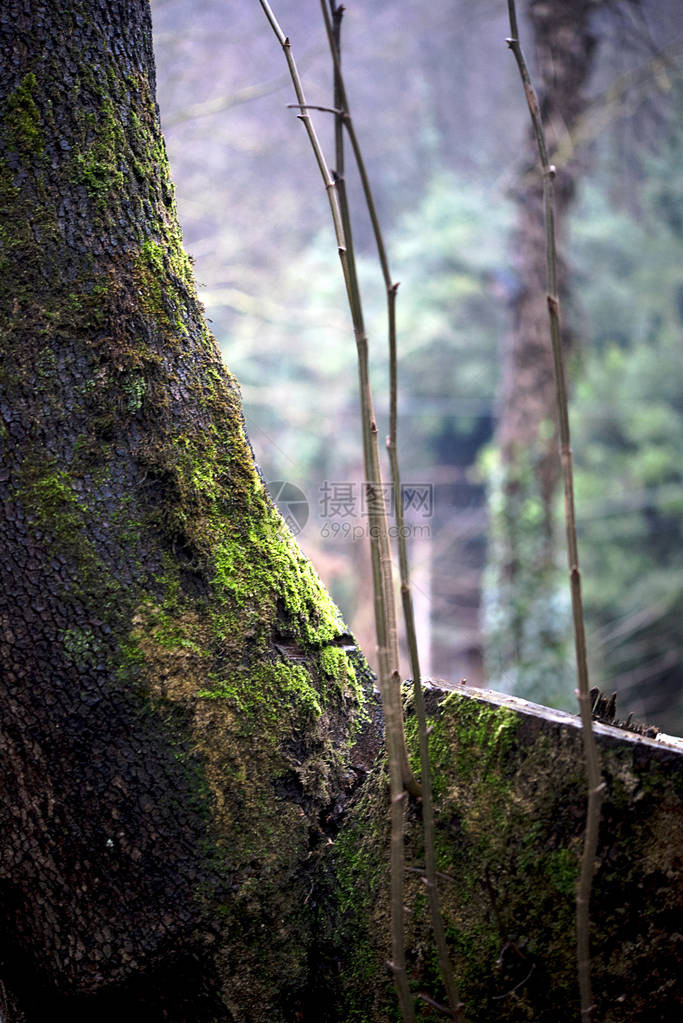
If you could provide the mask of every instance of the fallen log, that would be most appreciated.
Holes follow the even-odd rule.
[[[458,685],[449,693],[430,687],[427,691],[431,717],[430,744],[437,817],[436,845],[444,916],[457,981],[469,1021],[556,1023],[579,1019],[575,956],[575,893],[585,816],[585,781],[579,720],[575,716],[490,691]],[[606,787],[591,910],[591,943],[597,1020],[612,1023],[681,1019],[683,960],[681,863],[683,852],[683,740],[663,736],[653,739],[595,722]],[[311,1019],[373,1023],[394,1018],[394,998],[389,970],[388,841],[388,789],[384,764],[378,763],[369,775],[337,838],[328,863],[317,988],[311,992]],[[443,1019],[444,992],[438,977],[426,900],[419,802],[409,808],[406,946],[409,974],[422,1021]],[[407,731],[415,755],[417,750],[416,722],[408,707]]]

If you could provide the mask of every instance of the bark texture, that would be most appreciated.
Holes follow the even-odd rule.
[[[0,919],[0,991],[33,1022],[62,1009],[71,1020],[118,1019],[128,1011],[151,1020],[275,1020],[293,1018],[307,970],[314,914],[308,900],[311,854],[325,839],[326,817],[352,787],[368,674],[333,604],[269,500],[244,432],[238,388],[207,331],[181,240],[156,105],[149,5],[145,0],[5,0],[0,17],[0,752]]]
[[[546,254],[542,183],[535,138],[530,127],[528,133],[528,157],[521,167],[513,195],[519,209],[514,242],[518,287],[513,305],[513,333],[516,340],[507,353],[503,391],[503,410],[498,431],[505,461],[514,462],[529,446],[534,450],[539,489],[546,505],[551,501],[559,476],[556,434],[555,388],[546,299]],[[561,0],[531,0],[527,8],[533,37],[521,45],[535,57],[535,75],[543,121],[547,128],[550,150],[558,160],[555,194],[558,232],[560,238],[578,179],[579,163],[571,138],[587,108],[587,88],[597,41],[591,30],[591,17],[598,0],[583,0],[569,5]],[[539,436],[540,427],[546,424],[550,427],[545,436]],[[564,342],[568,350],[571,338],[565,328]],[[520,82],[520,103],[524,98]]]
[[[514,687],[515,665],[519,665],[527,696],[549,701],[572,689],[564,684],[567,678],[568,602],[558,598],[558,551],[554,525],[556,492],[560,474],[555,381],[547,309],[546,250],[542,180],[534,134],[529,127],[524,159],[512,194],[518,209],[513,245],[517,283],[512,304],[512,342],[503,352],[503,376],[497,437],[501,462],[492,501],[494,543],[491,590],[495,593],[495,607],[490,607],[488,628],[492,641],[488,666],[488,677],[497,689],[508,675],[507,687]],[[597,42],[591,31],[591,16],[600,0],[582,0],[569,4],[561,0],[530,0],[527,6],[531,37],[520,40],[531,65],[551,155],[559,170],[555,182],[556,227],[560,257],[566,217],[574,195],[580,167],[572,138],[587,107],[587,89]],[[563,321],[564,354],[569,355],[572,338]],[[565,273],[560,261],[561,301],[566,309]],[[524,104],[522,84],[518,82],[520,104]],[[549,679],[554,679],[554,690],[549,688]]]
[[[583,751],[578,717],[460,684],[452,694],[432,690],[430,747],[434,782],[437,862],[441,900],[458,990],[471,1023],[570,1023],[579,1018],[575,941],[575,890],[579,872],[585,814]],[[664,1023],[679,1018],[683,1009],[683,941],[680,930],[683,896],[683,741],[667,745],[596,723],[607,794],[603,805],[596,874],[591,901],[591,943],[597,1019],[604,1023]],[[388,962],[391,958],[388,925],[388,781],[381,763],[370,774],[328,859],[327,943],[320,941],[328,966],[318,977],[333,996],[326,1023],[385,1023],[396,1018]],[[419,1022],[445,1019],[438,1006],[446,1002],[430,932],[419,807],[412,807],[407,844],[407,966]],[[417,765],[416,722],[411,714],[406,725]]]

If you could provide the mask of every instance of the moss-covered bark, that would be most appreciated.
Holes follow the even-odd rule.
[[[147,1019],[270,1021],[293,1018],[307,969],[313,913],[308,895],[311,853],[324,838],[325,814],[342,801],[354,780],[354,742],[364,722],[363,692],[370,678],[332,603],[265,493],[244,431],[238,389],[205,325],[181,239],[155,101],[149,11],[146,0],[69,0],[60,4],[7,0],[0,23],[0,547],[0,754],[2,758],[0,877],[0,974],[34,1021],[61,1005],[72,1019],[118,1018],[133,1006],[145,1008]]]
[[[579,1018],[575,946],[575,893],[585,816],[585,780],[578,718],[460,685],[454,694],[431,694],[431,747],[437,823],[436,848],[446,927],[459,989],[470,1023],[568,1023]],[[683,751],[596,724],[607,791],[603,809],[591,918],[596,1019],[609,1023],[676,1020],[683,1005],[683,942],[679,931],[683,901]],[[390,957],[387,862],[388,784],[381,764],[374,769],[338,837],[328,864],[329,899],[323,919],[326,990],[335,992],[329,1023],[381,1023],[398,1018],[387,962]],[[412,809],[407,852],[408,968],[420,1021],[444,1019],[443,1014],[420,994],[442,1004],[445,1000],[429,925],[419,809]],[[410,715],[407,728],[412,748],[417,752],[416,721]]]

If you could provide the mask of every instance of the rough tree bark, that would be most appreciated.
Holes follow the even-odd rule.
[[[324,840],[326,814],[342,802],[355,777],[353,746],[363,723],[364,666],[333,604],[269,500],[244,432],[238,389],[205,325],[181,241],[156,105],[149,5],[145,0],[5,0],[0,21],[0,264],[0,489],[0,713],[1,797],[0,902],[2,975],[32,1020],[62,1007],[71,1018],[118,1018],[132,1006],[145,1006],[149,1019],[276,1020],[300,990],[310,949],[312,910],[307,900],[312,853]]]
[[[556,395],[546,296],[545,229],[542,195],[535,140],[529,128],[526,158],[512,193],[518,209],[514,245],[518,283],[512,303],[512,344],[505,349],[497,440],[502,461],[492,502],[495,542],[492,569],[492,589],[497,595],[489,615],[490,649],[488,653],[488,676],[495,686],[506,676],[523,678],[524,694],[533,699],[568,699],[574,686],[568,673],[570,622],[568,596],[558,574],[558,546],[555,534],[555,499],[560,471],[557,434]],[[580,166],[570,139],[587,107],[587,87],[597,43],[591,29],[591,15],[601,0],[580,0],[569,5],[561,0],[530,0],[527,8],[533,39],[527,48],[536,59],[535,80],[552,155],[560,150],[555,188],[556,224],[561,253],[563,230],[576,186]],[[566,354],[571,348],[571,334],[563,323],[563,340]]]

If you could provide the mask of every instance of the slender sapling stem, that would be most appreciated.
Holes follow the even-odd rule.
[[[336,118],[337,169],[344,166],[342,133],[345,128],[349,135],[371,221],[386,290],[389,349],[390,405],[390,429],[387,441],[396,510],[402,603],[413,679],[415,708],[419,734],[426,877],[431,919],[443,982],[447,992],[452,1018],[464,1022],[463,1006],[458,995],[445,937],[439,898],[434,847],[434,820],[427,726],[409,574],[397,441],[398,417],[396,299],[399,284],[392,281],[386,249],[368,176],[350,112],[341,63],[340,32],[343,8],[330,0],[331,19],[324,0],[320,0],[334,67],[334,105],[340,111]],[[345,189],[342,210],[346,202]]]
[[[560,326],[553,186],[556,169],[550,162],[538,101],[520,44],[514,0],[507,0],[511,35],[507,42],[515,57],[523,85],[542,167],[546,240],[547,299],[556,386],[561,462],[564,490],[568,559],[577,667],[578,687],[577,693],[582,724],[582,732],[588,781],[588,805],[576,909],[577,958],[581,1019],[589,1022],[594,1012],[591,978],[590,947],[590,899],[597,847],[601,804],[603,789],[598,752],[593,730],[587,661],[587,652],[579,564],[567,393]]]

